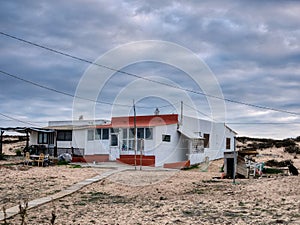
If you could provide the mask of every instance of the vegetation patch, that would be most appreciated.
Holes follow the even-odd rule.
[[[248,143],[246,147],[241,147],[242,150],[256,150],[261,149],[261,150],[274,147],[279,148],[285,148],[285,151],[291,153],[295,153],[300,154],[300,150],[298,146],[297,147],[297,142],[300,142],[300,136],[296,137],[298,138],[289,138],[281,140],[270,139],[262,138],[239,137],[237,137],[237,140],[242,143],[245,144],[248,142],[252,142],[253,143]]]
[[[270,174],[279,174],[284,173],[284,171],[280,169],[274,168],[264,168],[263,173]]]
[[[287,160],[279,161],[272,159],[273,160],[269,160],[265,162],[265,165],[271,167],[285,167],[289,166],[292,162],[291,160]]]
[[[130,201],[130,199],[126,199],[125,197],[117,195],[112,195],[108,193],[102,192],[89,192],[86,194],[81,196],[81,201],[79,202],[99,202],[103,204],[119,204],[123,203],[123,204],[131,202]]]
[[[186,170],[199,169],[199,164],[194,164],[196,165],[190,165],[192,166],[182,168],[182,170]]]
[[[64,161],[58,161],[57,164],[58,166],[63,165],[69,165],[69,162],[62,160]]]
[[[81,165],[77,165],[73,164],[68,167],[73,168],[82,168],[82,166]]]

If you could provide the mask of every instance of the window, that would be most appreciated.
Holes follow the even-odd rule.
[[[102,129],[98,128],[100,129],[92,129],[88,130],[88,139],[89,141],[98,140],[108,140],[109,138],[109,129],[107,128]]]
[[[134,150],[134,128],[123,128],[122,131],[122,149],[123,151]]]
[[[107,128],[103,129],[102,130],[102,140],[108,140],[109,138],[109,129]]]
[[[38,133],[38,144],[47,144],[48,142],[48,134],[47,133],[39,132]]]
[[[226,149],[231,149],[231,138],[226,138]]]
[[[57,140],[60,141],[72,141],[72,130],[61,130],[57,131]]]
[[[102,136],[101,133],[102,129],[96,129],[95,132],[95,140],[100,140]]]
[[[148,140],[152,139],[151,140],[153,139],[153,134],[152,136],[153,130],[153,128],[145,128],[145,138]]]
[[[192,153],[196,153],[203,152],[204,148],[203,147],[204,143],[202,139],[193,139],[192,144]]]
[[[123,151],[130,150],[134,150],[134,128],[124,128],[121,133],[122,135],[122,149]],[[136,131],[137,142],[138,152],[140,148],[141,149],[144,150],[144,144],[140,144],[138,143],[139,139],[144,139],[149,140],[153,139],[153,128],[148,128],[138,127]]]
[[[118,135],[116,134],[111,134],[111,146],[116,146],[114,147],[118,146]]]
[[[123,139],[127,139],[128,135],[127,136],[128,131],[127,133],[128,130],[127,129],[123,129]]]
[[[143,153],[144,147],[144,139],[138,139],[137,142],[137,150],[138,152],[142,151]]]
[[[118,128],[111,128],[110,131],[112,133],[119,133],[120,129]]]
[[[171,135],[164,135],[163,133],[162,137],[162,141],[165,142],[171,142]]]
[[[134,140],[129,140],[128,143],[128,150],[134,150],[134,146],[135,148],[134,144]]]
[[[210,135],[205,133],[204,134],[204,148],[209,148],[209,141]]]
[[[138,139],[143,138],[144,138],[144,128],[137,128],[137,137]]]
[[[94,129],[90,129],[89,131],[88,129],[88,141],[93,141],[94,139],[95,130]]]
[[[130,128],[129,131],[129,138],[134,138],[134,132],[135,134],[134,129],[135,128]]]

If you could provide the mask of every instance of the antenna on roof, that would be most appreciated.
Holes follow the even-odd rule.
[[[181,105],[180,118],[180,124],[182,127],[183,123],[183,101],[181,101]]]

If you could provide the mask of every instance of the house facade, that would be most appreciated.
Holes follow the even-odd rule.
[[[179,114],[168,114],[166,115],[152,115],[142,116],[112,117],[111,121],[106,120],[86,121],[88,120],[76,121],[55,121],[49,122],[47,129],[56,130],[51,134],[43,134],[43,132],[32,133],[30,137],[31,144],[47,144],[49,148],[57,148],[58,154],[62,152],[67,152],[71,153],[75,156],[81,156],[79,159],[87,162],[118,161],[130,164],[153,166],[175,167],[179,167],[197,164],[207,160],[211,160],[223,158],[225,151],[233,151],[234,147],[234,138],[237,134],[223,123],[217,123],[205,120],[184,116],[179,118]],[[79,158],[72,157],[76,160]]]

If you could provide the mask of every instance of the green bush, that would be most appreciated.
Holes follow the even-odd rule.
[[[1,153],[0,156],[0,160],[5,160],[5,156],[4,153]]]
[[[285,147],[284,151],[289,153],[293,153],[300,154],[300,148],[297,146],[289,146]]]
[[[68,165],[69,163],[70,162],[63,161],[59,161],[58,160],[57,165]]]
[[[15,151],[16,155],[17,156],[22,156],[22,151],[19,149],[18,149]]]
[[[294,139],[296,142],[300,142],[300,136],[299,136]]]
[[[270,174],[278,174],[283,173],[283,170],[275,168],[264,168],[263,173]]]
[[[266,167],[267,166],[274,167],[286,167],[292,163],[292,161],[290,160],[277,161],[277,160],[272,159],[265,162]]]

